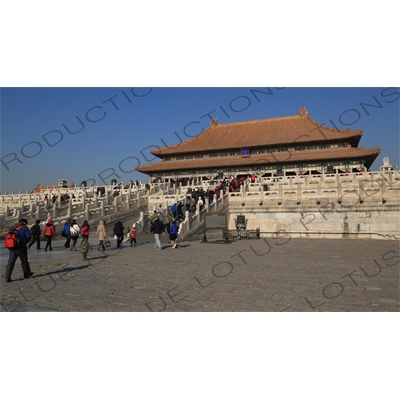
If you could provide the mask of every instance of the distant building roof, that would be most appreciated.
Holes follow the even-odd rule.
[[[309,117],[306,109],[300,109],[300,115],[239,122],[218,125],[216,120],[214,119],[206,130],[194,137],[178,145],[166,147],[151,150],[151,153],[161,158],[170,155],[211,151],[221,149],[234,149],[275,146],[284,146],[290,144],[296,144],[316,142],[346,141],[356,148],[362,135],[362,130],[338,130],[324,126],[316,122]]]
[[[38,184],[30,193],[39,193],[43,190],[47,190],[58,189],[63,188],[57,184],[58,185],[42,185]],[[67,185],[68,188],[72,188],[76,185],[72,182]]]

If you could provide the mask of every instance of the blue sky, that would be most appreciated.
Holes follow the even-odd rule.
[[[364,133],[359,146],[381,148],[381,154],[371,168],[378,169],[384,156],[389,156],[392,165],[399,165],[399,89],[387,87],[359,88],[248,88],[154,88],[5,88],[1,90],[1,158],[1,192],[22,191],[32,190],[38,184],[56,184],[57,178],[80,184],[84,179],[91,183],[109,183],[114,176],[119,181],[127,182],[131,179],[147,181],[147,176],[133,170],[135,166],[158,161],[149,152],[151,148],[179,143],[180,138],[187,140],[209,126],[210,116],[218,118],[219,123],[225,123],[298,114],[299,107],[306,107],[311,118],[322,124],[341,129],[362,129]],[[265,93],[251,92],[251,89],[259,90]]]

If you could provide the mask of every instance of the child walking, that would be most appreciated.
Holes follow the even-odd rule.
[[[81,245],[82,257],[83,257],[82,260],[86,260],[86,258],[88,251],[93,249],[92,247],[86,238],[83,238]]]
[[[130,233],[130,244],[132,247],[132,243],[137,244],[136,239],[136,230],[135,225],[133,225],[131,230]]]

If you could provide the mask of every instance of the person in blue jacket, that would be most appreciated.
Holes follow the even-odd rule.
[[[178,244],[177,246],[176,241],[178,234],[178,230],[179,230],[177,225],[176,220],[173,220],[170,226],[170,232],[169,237],[171,244],[174,249],[178,248]]]
[[[19,241],[18,246],[9,250],[9,258],[8,263],[6,268],[5,281],[10,282],[12,281],[11,276],[17,259],[20,258],[24,277],[26,279],[32,276],[33,272],[31,271],[28,259],[27,245],[30,241],[31,237],[29,230],[27,226],[28,221],[23,218],[19,220],[19,225],[14,229],[18,229]]]

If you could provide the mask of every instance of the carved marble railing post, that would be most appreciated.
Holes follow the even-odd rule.
[[[302,196],[302,183],[300,183],[298,184],[297,193],[297,199],[298,201],[300,200],[301,202]]]
[[[130,186],[126,195],[126,209],[128,210],[130,209],[130,205],[131,191]]]
[[[190,213],[189,211],[185,211],[185,220],[187,223],[187,231],[189,231],[191,227],[191,222]]]
[[[68,215],[66,216],[70,217],[72,213],[72,199],[71,197],[68,201],[68,212],[67,210]]]

